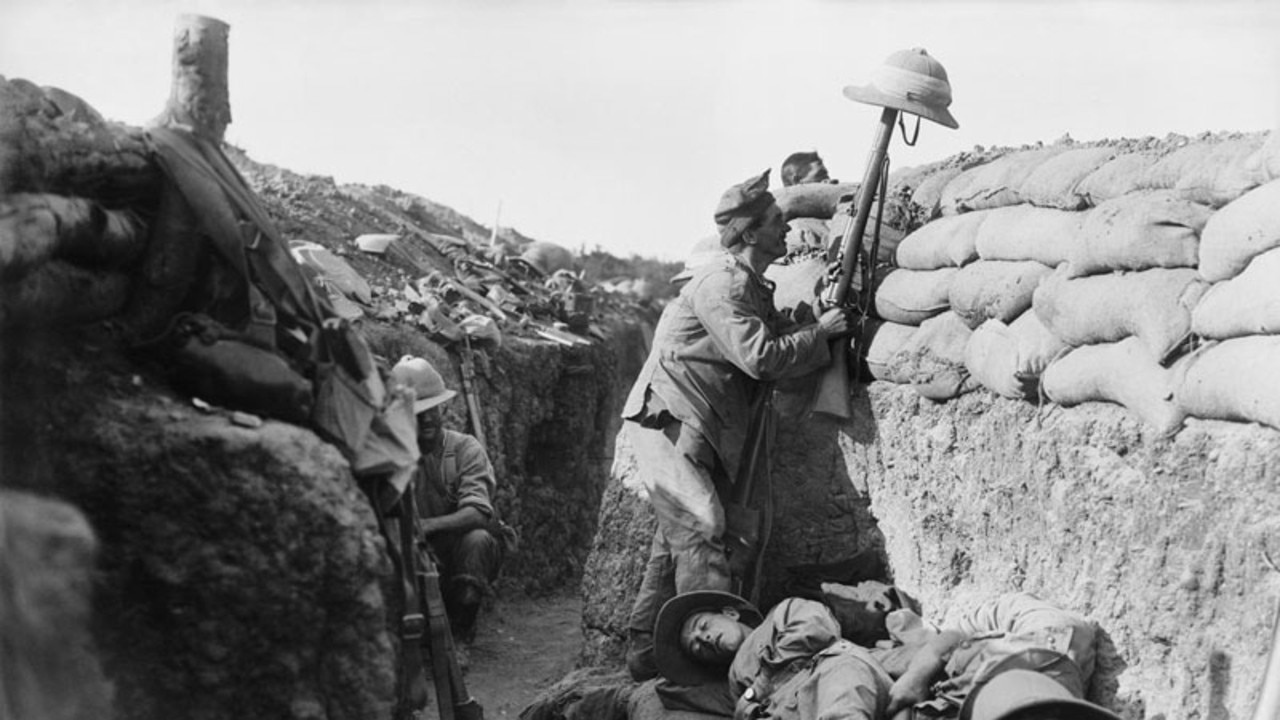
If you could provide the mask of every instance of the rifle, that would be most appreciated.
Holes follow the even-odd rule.
[[[460,353],[461,359],[461,375],[463,391],[471,420],[473,433],[483,447],[487,448],[480,406],[475,386],[475,371],[470,338],[464,333],[463,337],[464,345]]]
[[[440,720],[483,720],[483,709],[467,690],[457,660],[450,626],[440,588],[438,569],[430,553],[419,540],[417,514],[414,492],[411,487],[402,494],[400,502],[400,528],[402,575],[410,579],[418,602],[417,612],[413,612],[407,597],[402,621],[401,636],[405,643],[417,643],[420,651],[430,657],[432,678],[436,691]]]
[[[882,213],[885,193],[882,181],[886,181],[887,148],[900,110],[884,107],[859,190],[856,214],[852,223],[847,224],[839,244],[830,247],[828,261],[841,260],[841,270],[837,281],[823,292],[823,303],[829,307],[846,307],[851,281],[856,271],[861,271],[861,289],[853,308],[858,312],[858,327],[852,335],[855,363],[861,356],[860,344],[866,322],[873,311],[874,297],[874,269],[879,249],[879,218]],[[831,349],[832,362],[822,377],[813,410],[845,420],[852,416],[849,405],[848,344],[842,339],[834,342]],[[863,240],[870,217],[871,205],[878,197],[880,201],[875,231],[869,250],[863,251]]]
[[[771,487],[767,488],[764,500],[765,510],[763,514],[754,505],[755,479],[764,448],[770,439],[773,383],[764,383],[758,389],[758,396],[753,400],[743,457],[736,480],[731,501],[725,505],[726,530],[725,538],[730,550],[730,567],[738,582],[734,592],[754,603],[758,601],[760,573],[764,547],[772,527],[772,502]],[[765,467],[766,478],[769,469]]]

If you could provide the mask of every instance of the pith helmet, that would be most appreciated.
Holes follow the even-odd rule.
[[[917,115],[953,129],[958,128],[958,123],[947,109],[953,100],[947,74],[942,65],[922,48],[896,51],[873,73],[871,84],[863,86],[846,86],[842,93],[851,100],[877,106],[891,108]]]
[[[974,720],[1004,720],[1032,708],[1058,710],[1062,717],[1069,717],[1081,720],[1120,720],[1118,715],[1102,707],[1075,697],[1064,687],[1054,679],[1033,670],[1013,669],[999,674],[971,695],[966,705],[970,708],[968,717]]]
[[[539,276],[548,277],[562,269],[572,270],[574,263],[574,257],[571,251],[561,246],[549,242],[535,241],[529,245],[521,255],[513,260],[522,263],[536,271]]]
[[[456,395],[455,391],[447,389],[442,377],[426,359],[405,355],[393,368],[391,373],[397,382],[414,390],[415,394],[414,413],[421,413],[451,399]]]

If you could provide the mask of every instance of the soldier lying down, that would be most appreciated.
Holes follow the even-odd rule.
[[[931,717],[959,717],[963,720],[1120,720],[1111,712],[1081,699],[1093,670],[1096,625],[1079,614],[1063,610],[1026,593],[1002,594],[938,630],[908,608],[880,614],[887,639],[869,648],[850,641],[829,605],[803,598],[786,598],[763,616],[744,599],[724,592],[702,591],[678,595],[663,606],[655,626],[655,661],[664,680],[655,688],[666,707],[743,718],[784,718],[802,720],[833,718],[877,720],[914,707]],[[857,636],[866,637],[867,627],[861,627]]]

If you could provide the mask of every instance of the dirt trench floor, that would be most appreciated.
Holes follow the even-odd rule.
[[[499,598],[492,609],[482,614],[475,641],[465,651],[469,658],[469,668],[464,677],[468,689],[483,707],[486,720],[516,718],[538,693],[560,679],[573,669],[582,643],[581,621],[582,609],[580,594],[576,587],[545,598]],[[425,720],[439,720],[433,693],[426,712],[420,716]]]

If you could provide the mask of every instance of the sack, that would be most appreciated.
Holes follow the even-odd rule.
[[[965,365],[965,348],[973,332],[953,313],[947,312],[925,321],[904,345],[893,355],[888,364],[888,371],[899,377],[907,378],[917,392],[928,399],[940,401],[957,397],[976,388],[978,383],[971,379]]]
[[[1270,182],[1250,192],[1219,210],[1208,219],[1201,234],[1199,249],[1199,268],[1201,276],[1213,283],[1239,275],[1254,257],[1273,248],[1280,247],[1280,179]]]
[[[1203,338],[1221,340],[1239,336],[1259,334],[1280,334],[1280,294],[1277,290],[1277,283],[1280,279],[1280,247],[1256,256],[1241,274],[1231,279],[1215,284],[1207,290],[1192,312],[1192,332]]]
[[[1174,371],[1162,367],[1152,360],[1147,350],[1137,338],[1129,338],[1120,342],[1086,346],[1073,350],[1049,366],[1043,374],[1042,385],[1045,396],[1059,405],[1072,406],[1091,401],[1104,401],[1122,405],[1140,420],[1153,427],[1164,437],[1176,433],[1183,423],[1184,411],[1173,401]]]
[[[1153,268],[1195,267],[1198,262],[1199,235],[1213,212],[1208,206],[1181,199],[1174,191],[1152,191],[1134,193],[1103,203],[1087,213],[1079,232],[1079,240],[1068,247],[1069,277],[1077,277],[1121,270],[1143,270]]]
[[[1064,265],[1042,281],[1033,294],[1033,309],[1044,324],[1056,337],[1071,346],[1116,342],[1135,334],[1148,349],[1151,362],[1161,363],[1180,348],[1190,335],[1191,311],[1207,287],[1193,269],[1154,269],[1133,273],[1101,275],[1070,279]]]
[[[869,338],[865,343],[867,367],[873,378],[901,384],[910,382],[910,378],[901,376],[890,371],[890,360],[911,338],[920,329],[915,326],[884,321],[872,323]]]
[[[952,281],[949,291],[949,302],[953,311],[972,329],[993,318],[1007,323],[1018,317],[1031,307],[1033,292],[1040,282],[1052,272],[1052,268],[1034,261],[998,261],[980,260],[961,269]]]
[[[1087,198],[1090,204],[1095,206],[1109,200],[1123,196],[1138,189],[1140,179],[1161,158],[1157,152],[1139,151],[1120,155],[1105,163],[1081,180],[1075,191],[1083,197]]]
[[[976,239],[979,227],[989,214],[988,212],[972,212],[938,219],[924,225],[904,238],[897,247],[896,258],[898,267],[916,270],[932,270],[945,267],[961,267],[977,259]]]
[[[923,271],[896,269],[888,274],[880,284],[875,294],[875,309],[880,318],[892,322],[909,325],[916,325],[947,310],[949,306],[948,296],[950,284],[958,271],[957,267]]]
[[[1028,204],[994,210],[978,230],[976,246],[979,257],[988,260],[1021,261],[1033,260],[1053,268],[1068,259],[1072,245],[1079,242],[1079,231],[1087,213],[1034,207]]]
[[[938,217],[941,213],[940,204],[942,195],[946,185],[963,171],[960,167],[948,167],[937,171],[922,180],[912,193],[910,198],[912,202],[921,207],[924,211],[923,219],[927,221]]]
[[[1175,396],[1178,407],[1187,414],[1199,418],[1261,423],[1280,430],[1280,373],[1275,372],[1280,365],[1280,336],[1252,336],[1232,339],[1205,346],[1183,360],[1176,367]]]
[[[1175,189],[1188,199],[1216,207],[1220,207],[1239,197],[1260,183],[1262,179],[1259,174],[1249,169],[1247,161],[1263,144],[1264,136],[1254,135],[1215,142],[1192,142],[1168,155],[1152,166],[1139,182],[1139,187],[1159,189]]]
[[[1033,400],[1038,399],[1041,376],[1046,367],[1070,348],[1052,336],[1033,312],[1026,312],[1009,326],[998,320],[989,320],[975,330],[966,347],[965,366],[972,376],[985,387],[1004,397]]]
[[[172,359],[173,382],[181,391],[216,405],[295,423],[305,422],[311,410],[311,383],[293,369],[280,354],[247,341],[242,334],[233,332],[206,315],[189,314],[176,317],[172,340],[176,345]]]
[[[1037,206],[1067,210],[1080,210],[1090,206],[1093,202],[1089,196],[1077,190],[1082,180],[1116,156],[1116,148],[1102,146],[1071,149],[1047,159],[1032,171],[1018,189],[1019,196],[1023,201]]]
[[[1052,147],[1015,151],[964,173],[971,174],[968,184],[962,188],[958,186],[953,189],[954,194],[949,198],[944,195],[943,204],[953,204],[956,212],[998,208],[1020,204],[1024,200],[1019,194],[1018,190],[1035,170],[1049,159],[1065,151],[1067,147]]]

